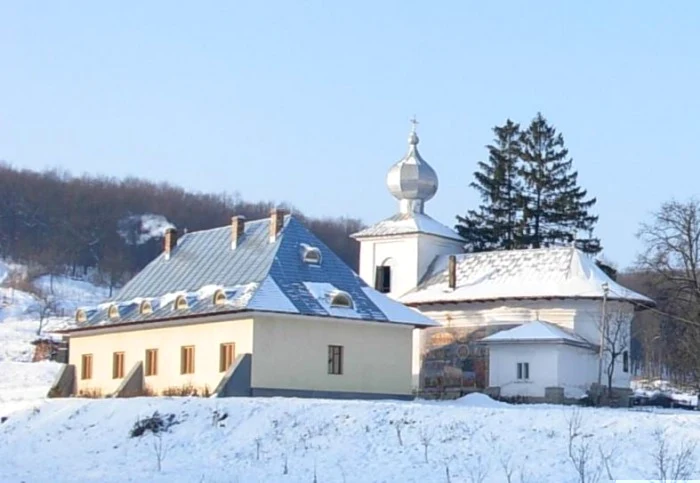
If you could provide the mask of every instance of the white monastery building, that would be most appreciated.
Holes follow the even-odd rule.
[[[408,137],[408,153],[389,170],[386,181],[389,191],[399,202],[399,213],[353,235],[360,244],[360,276],[368,285],[421,312],[440,326],[415,330],[412,369],[414,390],[425,392],[450,390],[463,392],[476,389],[487,389],[502,396],[556,399],[580,397],[597,382],[617,388],[629,388],[630,323],[636,311],[653,305],[653,301],[616,283],[597,266],[594,259],[572,246],[465,254],[463,239],[453,230],[441,224],[425,213],[425,205],[437,192],[438,180],[435,172],[418,151],[419,139],[414,128]]]

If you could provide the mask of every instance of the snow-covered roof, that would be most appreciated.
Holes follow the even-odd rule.
[[[377,223],[352,235],[352,237],[357,239],[411,234],[416,233],[422,233],[464,242],[463,238],[450,228],[440,223],[424,213],[410,212],[412,213],[400,213]]]
[[[488,343],[511,343],[534,342],[556,342],[571,343],[575,345],[580,345],[590,347],[594,347],[591,343],[574,332],[565,328],[549,322],[539,320],[535,320],[510,329],[500,331],[481,340],[481,342]]]
[[[273,242],[269,236],[270,219],[247,222],[242,236],[235,248],[231,247],[231,226],[187,234],[182,237],[168,259],[162,254],[148,265],[119,291],[114,298],[96,307],[87,308],[80,314],[84,320],[78,323],[78,329],[245,311],[257,311],[320,316],[432,327],[436,323],[416,310],[408,307],[367,286],[344,262],[293,216],[286,216],[280,233]],[[302,246],[316,247],[321,253],[321,262],[317,264],[304,263]],[[339,307],[330,303],[336,293],[346,293],[352,300],[351,307]],[[187,304],[178,308],[175,301],[183,296]],[[144,302],[150,303],[150,310],[141,310]],[[111,307],[117,307],[117,313],[110,317]]]
[[[603,283],[608,283],[610,300],[626,300],[646,305],[655,305],[651,299],[622,286],[608,277],[596,264],[592,258],[573,247],[556,247],[550,248],[498,251],[456,255],[456,286],[452,290],[448,285],[448,255],[439,256],[433,262],[418,286],[400,298],[401,302],[412,305],[457,302],[471,302],[508,299],[559,298],[586,298],[601,299],[604,295]]]

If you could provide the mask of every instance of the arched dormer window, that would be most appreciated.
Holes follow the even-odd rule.
[[[145,300],[141,302],[140,307],[140,314],[143,315],[148,315],[152,313],[153,312],[153,308],[151,302],[147,300]]]
[[[352,309],[354,305],[352,298],[348,293],[342,291],[338,291],[332,294],[330,303],[331,307],[338,308],[348,308]]]
[[[117,305],[111,305],[109,308],[108,313],[108,317],[111,319],[115,319],[119,318],[119,310]]]
[[[322,256],[321,252],[319,248],[308,245],[301,243],[301,249],[302,261],[307,264],[316,265],[320,265],[322,261]]]
[[[188,304],[187,300],[185,296],[178,296],[175,301],[174,305],[176,310],[183,310],[188,308]]]
[[[227,300],[226,294],[225,294],[223,290],[217,290],[214,295],[213,297],[213,301],[214,305],[223,305]]]
[[[86,312],[82,309],[80,309],[76,311],[75,319],[77,323],[83,323],[87,321],[87,316]]]

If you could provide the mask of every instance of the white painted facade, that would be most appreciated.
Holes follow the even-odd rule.
[[[360,239],[360,252],[359,275],[368,285],[374,287],[376,271],[377,267],[386,266],[391,267],[391,290],[387,295],[395,299],[416,287],[430,264],[436,256],[456,253],[462,250],[462,243],[456,240],[452,240],[433,235],[421,233]]]

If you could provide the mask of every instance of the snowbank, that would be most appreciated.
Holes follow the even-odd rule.
[[[482,393],[473,393],[462,397],[456,400],[456,403],[468,407],[495,408],[509,407],[510,405],[504,402],[494,400],[487,395]]]

